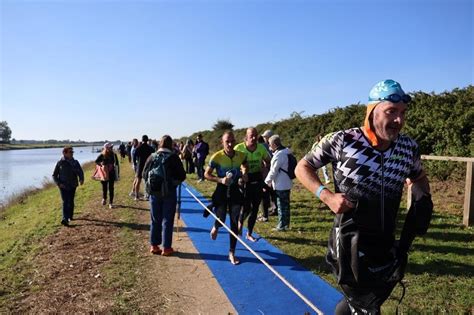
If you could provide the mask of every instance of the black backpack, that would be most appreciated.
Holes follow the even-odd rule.
[[[159,197],[164,197],[168,196],[169,192],[169,176],[167,171],[167,167],[166,163],[168,158],[171,154],[167,153],[159,152],[161,153],[153,153],[153,160],[150,167],[145,185],[146,192],[151,195]]]
[[[291,180],[295,179],[296,177],[295,173],[295,169],[297,165],[297,160],[295,156],[291,153],[289,153],[287,154],[288,160],[288,170],[285,170],[282,168],[279,169],[281,170],[287,174]]]

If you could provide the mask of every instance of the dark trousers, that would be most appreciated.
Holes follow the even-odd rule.
[[[62,212],[63,220],[73,219],[74,209],[74,200],[76,188],[68,189],[70,190],[60,188],[60,192],[63,203],[62,208]]]
[[[254,183],[247,183],[245,190],[244,204],[240,218],[241,227],[243,223],[248,216],[248,233],[252,234],[256,221],[258,213],[260,203],[262,199],[262,182],[258,182]]]
[[[271,202],[272,200],[276,208],[277,206],[276,198],[276,194],[275,192],[272,188],[267,186],[265,190],[266,191],[262,193],[262,197],[263,217],[268,218],[270,206],[271,206]],[[277,209],[275,209],[275,212],[277,212]]]
[[[229,211],[230,219],[230,228],[233,233],[238,234],[238,222],[240,213],[241,205],[232,203],[228,199],[227,201],[215,207],[217,217],[223,222],[225,222],[227,211]],[[229,233],[230,241],[230,252],[235,252],[237,240],[233,235]],[[214,225],[217,230],[222,225],[216,220]]]
[[[114,195],[114,179],[110,179],[107,181],[101,181],[102,186],[103,198],[105,200],[107,200],[107,190],[109,191],[110,199],[109,198],[109,203],[111,204],[113,203]]]
[[[199,178],[200,179],[204,180],[204,166],[205,160],[198,159],[197,162],[196,169],[197,167],[197,174]]]
[[[193,174],[195,171],[195,166],[192,158],[190,157],[185,159],[185,170],[187,174]]]

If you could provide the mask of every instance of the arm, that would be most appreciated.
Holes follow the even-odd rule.
[[[102,165],[102,163],[104,159],[102,154],[98,154],[100,155],[96,158],[95,163],[98,165]]]
[[[402,253],[407,253],[413,241],[417,235],[424,235],[427,231],[432,217],[433,209],[433,204],[431,199],[429,182],[424,172],[414,181],[409,181],[409,189],[411,189],[412,195],[412,203],[406,217],[402,232],[400,237],[399,248]]]
[[[297,165],[295,172],[297,179],[311,192],[315,194],[318,189],[323,185],[317,174],[317,169],[313,169],[313,168],[305,159],[301,159]],[[348,211],[355,206],[350,202],[350,201],[346,199],[344,194],[340,193],[335,193],[331,192],[327,187],[321,191],[320,196],[320,200],[326,204],[335,214],[343,213]]]
[[[84,173],[82,168],[79,162],[77,161],[76,160],[77,166],[77,174],[79,178],[79,181],[80,185],[83,185],[84,181]]]
[[[57,162],[57,163],[55,167],[52,175],[53,179],[56,184],[57,185],[59,186],[60,185],[59,178],[59,166],[60,162]]]
[[[174,155],[173,159],[175,166],[174,164],[174,168],[176,172],[176,180],[180,182],[180,183],[184,181],[186,178],[186,173],[182,164],[178,156],[179,155]]]
[[[213,175],[214,168],[210,166],[208,166],[205,171],[204,176],[207,180],[218,183],[222,184],[227,185],[229,184],[231,179],[229,179],[226,177],[221,178]]]
[[[152,163],[153,157],[153,155],[150,155],[147,159],[144,166],[142,174],[142,177],[145,183],[147,182],[148,177],[148,173],[150,169]]]
[[[270,169],[265,179],[265,183],[269,186],[271,187],[272,183],[280,169],[281,165],[281,160],[279,159],[277,154],[276,153],[272,159],[272,163],[270,163]]]

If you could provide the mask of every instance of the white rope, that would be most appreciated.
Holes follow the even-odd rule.
[[[321,311],[313,304],[311,302],[279,273],[268,263],[257,253],[250,247],[237,235],[223,222],[205,205],[186,187],[185,188],[197,202],[205,209],[232,235],[260,261],[274,274],[289,288],[299,297],[312,309],[319,315],[324,313]]]

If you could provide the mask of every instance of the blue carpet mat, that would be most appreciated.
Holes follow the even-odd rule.
[[[205,204],[209,203],[200,193],[191,186],[183,184],[182,195],[181,216],[187,226],[186,231],[200,255],[206,262],[231,302],[239,314],[303,314],[307,312],[311,314],[316,313],[250,252],[241,244],[237,242],[236,256],[240,261],[240,265],[234,266],[228,261],[229,233],[223,228],[219,229],[218,239],[214,241],[210,239],[209,232],[214,222],[214,218],[210,215],[207,219],[202,216],[203,210],[202,206],[186,191],[185,186]],[[323,280],[301,266],[296,262],[264,239],[260,238],[257,242],[253,243],[246,240],[247,244],[274,268],[321,311],[326,314],[333,314],[336,305],[342,296],[338,291]],[[254,236],[259,237],[255,232]],[[183,253],[179,256],[183,258]]]

